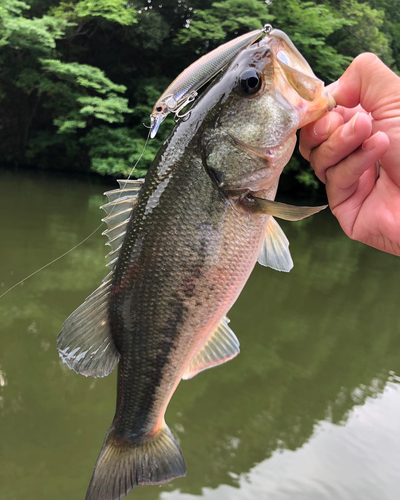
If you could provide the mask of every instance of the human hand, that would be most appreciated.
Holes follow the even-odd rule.
[[[319,120],[302,128],[300,136],[300,152],[311,164],[318,178],[325,183],[330,207],[344,231],[349,237],[384,251],[400,256],[400,78],[396,75],[373,54],[366,53],[357,57],[338,81],[328,88],[339,106]]]

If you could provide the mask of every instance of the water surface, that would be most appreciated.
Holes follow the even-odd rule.
[[[326,211],[299,223],[281,223],[290,241],[295,268],[287,275],[257,265],[246,287],[229,315],[232,327],[241,342],[241,354],[232,361],[181,383],[169,407],[166,420],[181,444],[188,468],[187,476],[160,487],[137,488],[127,498],[146,500],[194,500],[199,497],[209,500],[398,500],[400,485],[400,259],[346,239],[331,214]],[[96,288],[107,272],[105,238],[99,230],[87,243],[0,299],[0,500],[58,500],[83,499],[102,441],[114,414],[116,374],[97,381],[77,375],[59,361],[54,341],[64,319]],[[50,178],[42,174],[0,172],[1,194],[0,205],[1,251],[0,268],[0,293],[81,241],[98,226],[103,213],[98,207],[106,201],[101,192],[116,187],[94,184],[83,179]]]

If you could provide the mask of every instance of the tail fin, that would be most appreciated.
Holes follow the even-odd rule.
[[[113,424],[109,429],[95,467],[85,500],[118,500],[124,497],[137,485],[161,484],[186,475],[186,467],[182,453],[169,428],[165,424],[156,434],[141,436],[133,441],[126,438],[117,437]]]

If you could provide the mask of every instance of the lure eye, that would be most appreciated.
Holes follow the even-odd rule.
[[[160,113],[163,109],[162,106],[158,106],[157,108],[156,106],[156,111]]]
[[[262,78],[260,73],[253,69],[250,69],[243,72],[240,78],[240,83],[241,89],[244,94],[249,95],[256,93],[261,87],[262,82]]]

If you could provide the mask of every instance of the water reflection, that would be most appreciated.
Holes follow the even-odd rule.
[[[397,498],[400,474],[394,475],[393,457],[400,452],[398,408],[400,361],[400,319],[398,307],[400,260],[346,239],[328,212],[296,224],[282,224],[289,239],[295,267],[289,275],[257,266],[230,316],[231,326],[241,341],[241,355],[222,367],[211,370],[181,384],[168,409],[167,421],[180,441],[188,467],[188,476],[164,486],[138,489],[131,494],[143,499],[184,500],[198,496],[235,499],[349,499],[378,500]],[[85,379],[69,371],[58,359],[54,341],[63,320],[81,303],[106,274],[104,238],[98,233],[80,248],[0,300],[0,499],[66,499],[83,497],[106,429],[113,416],[115,393],[115,374],[104,380]],[[100,223],[101,192],[108,187],[63,179],[50,179],[24,175],[15,187],[15,175],[1,173],[3,195],[0,211],[3,238],[0,280],[6,288],[85,238]],[[338,473],[325,473],[336,466]]]
[[[365,499],[374,500],[394,500],[398,498],[398,490],[400,467],[397,457],[400,444],[398,417],[400,410],[400,387],[389,383],[378,405],[376,400],[369,400],[362,406],[355,407],[345,427],[323,421],[318,424],[310,441],[295,451],[285,449],[275,451],[271,457],[256,464],[246,473],[236,478],[234,485],[220,484],[215,489],[208,487],[203,488],[201,495],[185,493],[179,491],[163,492],[160,496],[161,500],[193,500],[200,496],[209,500],[245,500],[249,498],[268,498],[268,500],[324,500],[328,499],[343,500]],[[360,456],[363,456],[363,467],[359,466]],[[393,438],[397,446],[393,446]]]

